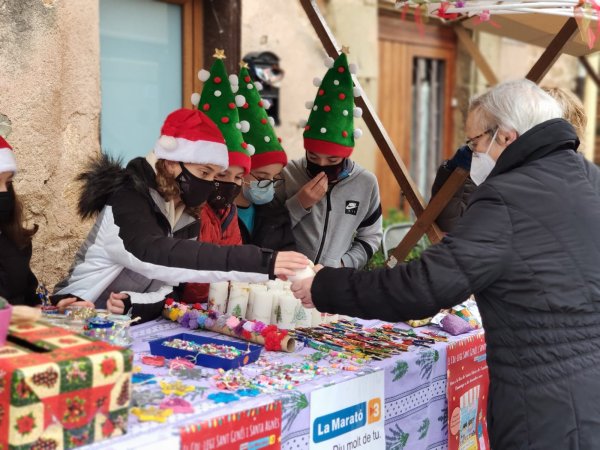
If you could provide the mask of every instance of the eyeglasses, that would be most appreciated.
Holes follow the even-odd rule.
[[[469,149],[473,152],[475,151],[474,148],[476,145],[478,140],[485,135],[490,133],[494,131],[495,130],[491,128],[486,130],[482,133],[476,136],[465,141],[465,145],[469,147]]]
[[[257,186],[257,187],[262,188],[266,188],[273,184],[275,189],[276,188],[285,182],[283,178],[277,178],[269,179],[259,178],[254,175],[251,172],[250,175],[258,181]]]

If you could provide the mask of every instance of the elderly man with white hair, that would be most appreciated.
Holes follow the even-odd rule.
[[[555,100],[532,82],[519,80],[499,85],[472,101],[466,124],[467,143],[473,152],[471,177],[479,186],[454,230],[439,243],[423,253],[420,259],[394,268],[368,272],[345,269],[321,268],[314,277],[296,282],[292,288],[305,305],[314,306],[323,312],[394,321],[423,318],[455,305],[474,292],[482,316],[486,335],[490,384],[488,427],[492,449],[598,449],[600,430],[600,170],[576,152],[579,142],[573,127],[562,118],[562,110]]]

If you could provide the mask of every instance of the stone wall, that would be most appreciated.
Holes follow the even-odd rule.
[[[77,187],[73,180],[88,157],[99,152],[99,112],[100,108],[98,0],[0,0],[0,113],[9,119],[12,131],[7,138],[15,150],[19,168],[15,181],[15,188],[27,205],[30,220],[41,227],[34,239],[33,269],[40,280],[51,286],[65,275],[76,251],[91,224],[81,222],[75,212]]]

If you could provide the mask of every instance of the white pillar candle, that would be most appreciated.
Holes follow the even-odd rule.
[[[220,313],[225,313],[227,306],[227,301],[229,293],[229,282],[225,281],[226,282],[217,282],[211,283],[209,288],[208,303],[208,308],[212,310],[218,311]]]
[[[293,282],[297,281],[316,276],[315,275],[314,266],[315,265],[311,262],[308,263],[310,264],[303,269],[300,269],[296,270],[294,275],[288,276],[288,280],[292,282]]]
[[[339,320],[339,316],[336,314],[324,314],[322,315],[323,319],[323,323],[325,323],[329,324],[335,322],[336,322]]]
[[[278,321],[278,317],[280,316],[280,299],[281,295],[285,292],[281,291],[273,291],[273,298],[271,311],[271,315],[269,324],[271,324],[276,325]]]
[[[312,326],[312,308],[310,309],[304,308],[300,303],[296,308],[294,315],[294,321],[295,327],[302,328],[308,328]]]
[[[279,279],[274,279],[276,280],[270,280],[265,283],[265,286],[266,284],[268,290],[277,290],[275,291],[283,290],[284,285],[284,281]]]
[[[253,314],[253,320],[262,322],[266,324],[270,323],[274,293],[269,291],[265,291],[257,294],[257,297],[254,302],[252,310]]]
[[[265,294],[267,291],[267,287],[263,284],[251,284],[249,288],[249,298],[247,311],[245,317],[248,320],[255,320],[254,307],[255,304],[260,301],[262,294]]]
[[[249,288],[245,287],[241,287],[232,285],[230,290],[229,299],[227,307],[227,313],[234,315],[238,317],[245,317],[247,311],[249,295]]]
[[[278,318],[277,327],[284,329],[294,329],[294,314],[298,305],[300,305],[300,301],[294,297],[292,293],[287,292],[279,295],[279,302],[280,314]]]
[[[324,322],[321,312],[320,312],[315,308],[314,307],[311,311],[311,326],[314,327],[318,326]]]

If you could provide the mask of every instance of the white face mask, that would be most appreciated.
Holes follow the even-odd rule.
[[[471,164],[470,175],[471,178],[476,185],[482,184],[489,175],[497,162],[488,154],[497,135],[498,129],[496,129],[485,153],[473,152],[473,156]]]

